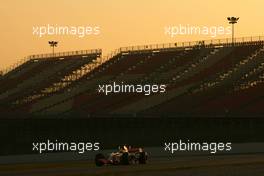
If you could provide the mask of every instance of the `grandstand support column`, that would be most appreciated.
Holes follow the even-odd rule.
[[[229,22],[229,24],[232,24],[232,45],[234,45],[234,25],[238,22],[239,18],[240,17],[227,17],[227,19]]]

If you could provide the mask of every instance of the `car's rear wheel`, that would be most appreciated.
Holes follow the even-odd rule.
[[[104,155],[101,153],[100,153],[96,155],[95,158],[95,162],[96,166],[103,166],[105,164],[102,160],[106,159]]]

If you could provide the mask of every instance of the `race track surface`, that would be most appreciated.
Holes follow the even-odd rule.
[[[77,161],[61,163],[49,163],[27,164],[20,164],[4,165],[0,166],[0,175],[3,176],[53,176],[125,176],[149,176],[173,176],[177,175],[182,176],[188,176],[192,175],[199,176],[212,176],[210,175],[219,176],[263,176],[264,170],[264,154],[251,154],[245,155],[233,155],[211,156],[190,156],[155,158],[150,158],[149,164],[143,165],[119,166],[110,166],[96,167],[92,161]]]

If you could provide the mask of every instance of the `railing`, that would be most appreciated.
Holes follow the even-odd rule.
[[[161,49],[172,48],[177,48],[188,47],[192,47],[203,44],[204,45],[218,45],[233,44],[232,42],[232,38],[227,38],[223,39],[217,39],[207,40],[203,40],[188,42],[181,42],[169,43],[161,44],[143,45],[135,46],[123,47],[119,48],[120,52],[138,51],[145,50]],[[264,41],[264,36],[257,36],[253,37],[247,37],[235,38],[234,40],[234,44],[238,43],[249,42],[260,41]]]
[[[134,52],[159,49],[183,48],[186,47],[192,47],[203,44],[204,45],[210,45],[215,46],[233,44],[247,42],[264,41],[264,36],[256,36],[252,37],[246,37],[236,38],[234,39],[234,43],[232,43],[232,38],[218,39],[207,40],[203,40],[188,42],[184,42],[166,43],[162,44],[142,45],[134,46],[122,47],[120,48],[115,50],[106,56],[100,58],[100,62],[103,63],[115,56],[119,54],[127,52],[131,52],[136,51]]]
[[[51,53],[45,54],[33,55],[27,56],[31,59],[35,59],[50,58],[60,57],[71,56],[86,55],[91,54],[95,54],[100,53],[103,51],[100,49],[95,49],[93,50],[85,50],[75,51],[65,52],[53,53],[55,54]]]
[[[28,57],[23,58],[22,60],[20,60],[16,63],[6,68],[1,71],[2,75],[4,75],[16,68],[21,65],[25,63],[30,60]]]
[[[109,54],[100,58],[99,59],[99,63],[101,63],[101,64],[107,61],[115,56],[118,56],[116,55],[121,54],[121,48],[120,48],[118,49],[117,49],[113,51]]]
[[[170,43],[160,44],[144,45],[134,46],[122,47],[118,49],[115,50],[106,56],[100,58],[98,62],[103,63],[115,56],[119,54],[124,52],[139,51],[149,50],[162,49],[178,48],[187,47],[192,47],[203,44],[204,45],[215,45],[213,46],[232,44],[232,38],[224,38],[226,39],[221,39],[203,40],[187,42],[180,42]],[[44,58],[61,57],[68,56],[83,55],[96,53],[100,53],[103,51],[100,49],[96,49],[94,50],[84,50],[78,51],[64,52],[56,53],[52,54],[52,53],[47,54],[33,55],[27,57],[15,64],[2,71],[3,75],[14,69],[24,63],[31,59],[40,59]],[[257,36],[253,37],[247,37],[235,38],[234,40],[234,44],[238,43],[249,42],[260,41],[264,41],[264,36]]]
[[[18,67],[23,64],[30,60],[35,59],[55,58],[59,57],[72,56],[86,55],[93,54],[101,54],[102,52],[102,50],[100,49],[95,49],[91,50],[87,50],[73,51],[67,52],[51,53],[45,54],[31,55],[27,57],[26,57],[14,64],[1,71],[2,75],[4,75]]]

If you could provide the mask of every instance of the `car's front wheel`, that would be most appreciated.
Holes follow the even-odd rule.
[[[147,153],[145,152],[140,152],[139,159],[139,164],[146,164],[147,162]]]

